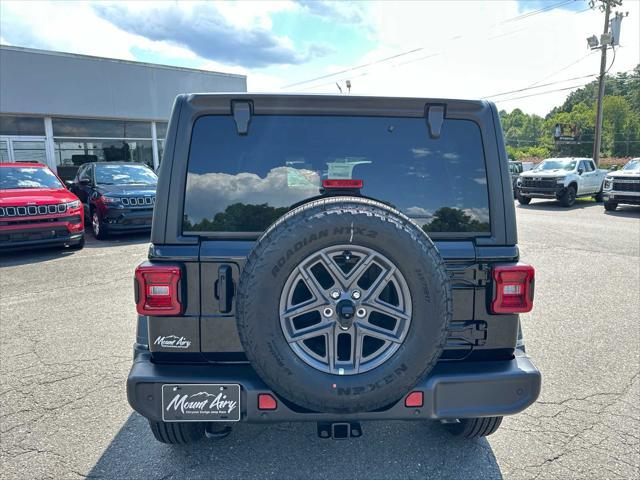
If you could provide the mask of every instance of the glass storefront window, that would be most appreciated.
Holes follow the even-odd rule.
[[[165,140],[167,131],[168,126],[168,122],[156,122],[156,135],[157,139]]]
[[[18,135],[41,136],[45,135],[44,118],[35,117],[0,115],[0,135]]]
[[[54,137],[76,137],[80,138],[87,137],[110,138],[151,138],[151,122],[112,120],[103,120],[72,118],[53,118],[52,121]]]
[[[46,158],[45,141],[23,141],[14,139],[12,142],[14,159],[15,162],[32,162],[46,164]]]
[[[91,162],[104,161],[126,161],[144,163],[153,169],[152,140],[146,140],[76,139],[54,139],[55,147],[55,156],[58,172],[63,180],[73,179],[80,165]]]
[[[163,156],[165,141],[164,139],[157,141],[158,157],[159,161],[159,165],[161,164]]]
[[[10,160],[8,146],[8,142],[5,140],[0,140],[0,163],[9,162]]]
[[[129,161],[133,162],[144,163],[153,168],[153,163],[152,144],[151,140],[122,140],[88,139],[73,140],[69,139],[55,139],[55,156],[57,165],[64,167],[78,167],[85,163],[97,161]]]

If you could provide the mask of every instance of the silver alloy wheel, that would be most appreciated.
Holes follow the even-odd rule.
[[[283,333],[288,343],[296,355],[307,364],[323,372],[341,375],[350,375],[366,372],[382,364],[396,352],[405,339],[411,324],[412,312],[410,292],[403,275],[387,257],[370,248],[351,245],[339,245],[322,249],[309,256],[296,267],[285,283],[280,300],[280,321]],[[341,293],[338,297],[331,294],[337,290]],[[325,315],[330,309],[332,314]]]
[[[94,212],[92,218],[92,226],[94,234],[97,237],[100,233],[100,224],[98,214],[97,212]]]

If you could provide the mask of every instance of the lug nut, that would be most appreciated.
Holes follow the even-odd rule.
[[[366,309],[362,308],[359,308],[356,313],[356,315],[360,318],[364,318],[366,315],[367,314]]]
[[[326,317],[331,317],[333,314],[333,310],[330,308],[325,308],[323,311],[323,315]]]
[[[358,300],[361,296],[361,295],[360,291],[356,291],[358,290],[352,292],[352,298]]]
[[[338,299],[340,296],[340,292],[337,290],[335,290],[330,293],[332,294],[330,294],[333,299]]]

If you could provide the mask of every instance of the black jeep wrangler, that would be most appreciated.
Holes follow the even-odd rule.
[[[518,413],[537,400],[542,376],[525,354],[517,315],[533,308],[534,269],[520,262],[510,175],[496,106],[488,102],[407,98],[247,94],[182,94],[175,101],[159,176],[148,261],[136,268],[135,296],[139,317],[133,364],[127,383],[128,400],[134,409],[148,419],[154,436],[161,442],[180,444],[229,433],[233,422],[315,421],[323,439],[361,436],[361,420],[439,420],[455,434],[470,438],[493,434],[505,415]]]

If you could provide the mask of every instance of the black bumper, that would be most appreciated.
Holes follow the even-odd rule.
[[[612,202],[624,204],[636,205],[640,205],[640,194],[633,192],[605,191],[603,195],[604,202]]]
[[[54,229],[46,228],[27,228],[29,229],[14,230],[10,234],[0,231],[0,252],[10,251],[40,247],[48,247],[78,245],[84,237],[84,232],[70,234],[66,228],[58,228]]]
[[[546,188],[540,187],[528,187],[522,186],[518,187],[519,193],[523,196],[535,198],[556,198],[561,197],[565,190],[565,188],[563,185],[557,185],[559,186]]]
[[[411,420],[446,419],[509,415],[520,412],[535,402],[540,392],[541,382],[540,373],[525,354],[518,350],[515,359],[504,361],[470,362],[444,362],[437,365],[429,376],[413,389],[424,393],[424,405],[420,408],[406,408],[403,399],[385,409],[351,414],[337,414],[306,411],[282,400],[267,387],[249,365],[165,365],[152,363],[149,352],[138,352],[127,381],[127,397],[132,408],[145,417],[157,421],[162,421],[162,405],[161,392],[163,384],[205,384],[228,383],[241,385],[241,421],[260,423],[275,422],[314,421]],[[257,407],[257,397],[259,393],[269,393],[278,398],[278,409],[271,411],[259,411]]]
[[[107,210],[106,214],[102,217],[108,232],[112,234],[136,232],[147,231],[151,229],[153,210],[149,208],[140,210],[130,209],[118,209],[115,208]]]

